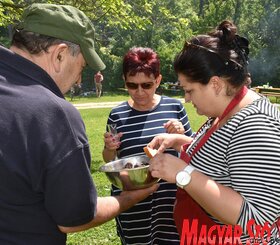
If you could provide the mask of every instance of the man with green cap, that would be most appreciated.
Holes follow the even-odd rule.
[[[67,243],[65,233],[80,231],[99,225],[111,219],[145,198],[157,188],[157,186],[132,192],[125,192],[119,197],[98,197],[90,172],[90,164],[91,160],[90,149],[83,122],[79,113],[63,96],[75,83],[80,83],[83,68],[87,65],[96,70],[103,70],[105,66],[94,49],[94,27],[84,13],[71,6],[46,4],[33,4],[23,12],[23,20],[15,29],[10,50],[0,46],[0,154],[0,244],[55,245]]]

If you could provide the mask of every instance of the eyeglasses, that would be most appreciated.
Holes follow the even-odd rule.
[[[140,84],[129,82],[127,82],[125,83],[127,88],[130,89],[135,90],[139,88],[139,84],[141,86],[141,88],[146,90],[151,89],[154,85],[155,83],[154,82],[150,82],[140,83]]]

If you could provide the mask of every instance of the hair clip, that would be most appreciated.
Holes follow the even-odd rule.
[[[184,45],[184,49],[183,47],[184,50],[188,48],[188,47],[197,48],[195,49],[200,49],[213,53],[218,54],[217,52],[213,50],[203,46],[197,44],[191,43],[187,41],[186,41]]]
[[[203,46],[195,44],[189,42],[185,42],[184,47],[183,49],[185,50],[190,47],[190,48],[194,48],[204,50],[208,52],[216,54],[222,61],[223,59],[224,64],[227,66],[229,66],[231,62],[232,63],[234,64],[234,68],[235,70],[239,70],[240,68],[240,71],[243,67],[242,65],[235,61],[231,59],[227,59],[227,60],[218,53],[218,52]]]

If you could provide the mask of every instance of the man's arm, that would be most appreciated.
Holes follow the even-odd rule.
[[[97,200],[97,207],[96,214],[95,218],[88,223],[80,226],[70,227],[58,226],[61,232],[66,233],[70,233],[82,231],[86,230],[90,228],[95,227],[104,223],[114,218],[121,213],[126,210],[132,207],[137,203],[141,201],[147,197],[157,189],[159,185],[154,185],[148,188],[139,190],[131,191],[125,191],[120,194],[120,196],[100,197]]]

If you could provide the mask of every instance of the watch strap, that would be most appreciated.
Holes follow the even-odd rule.
[[[185,167],[183,171],[188,172],[186,173],[190,174],[196,169],[191,165],[187,165],[187,167]]]

